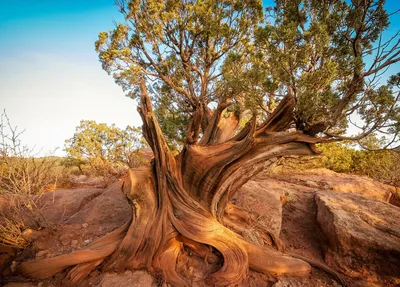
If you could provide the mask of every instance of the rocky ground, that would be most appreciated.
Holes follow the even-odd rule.
[[[233,200],[233,203],[252,213],[253,222],[244,236],[248,237],[260,230],[267,230],[277,242],[265,240],[259,244],[277,246],[284,252],[294,256],[299,255],[327,265],[344,276],[348,286],[400,286],[400,215],[399,198],[400,190],[363,177],[339,174],[323,169],[298,172],[278,170],[271,173],[264,173],[246,184]],[[52,224],[49,228],[39,231],[26,232],[26,237],[31,240],[30,246],[21,252],[0,246],[0,285],[11,286],[61,286],[67,284],[65,280],[66,272],[60,273],[53,277],[42,281],[28,280],[14,271],[17,262],[30,259],[51,257],[77,250],[89,244],[98,238],[122,225],[130,219],[132,210],[119,188],[119,182],[105,189],[89,188],[73,190],[60,190],[43,196],[39,205],[43,214]],[[303,278],[280,278],[270,277],[251,271],[246,282],[241,283],[240,287],[341,286],[332,276],[317,268],[313,268],[310,276]],[[144,271],[127,271],[121,274],[101,272],[98,268],[79,286],[169,286],[159,278],[154,278]],[[221,262],[209,263],[193,254],[187,248],[178,258],[178,270],[192,286],[202,287],[211,286],[206,284],[204,279],[210,273],[216,270]]]

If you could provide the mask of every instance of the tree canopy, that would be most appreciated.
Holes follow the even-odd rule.
[[[103,68],[114,77],[130,97],[138,98],[140,78],[146,77],[152,101],[162,129],[170,142],[184,142],[190,120],[196,110],[202,110],[202,127],[218,104],[227,103],[230,116],[240,117],[244,122],[250,118],[249,114],[256,114],[259,119],[265,119],[287,93],[292,93],[295,99],[294,121],[290,128],[295,128],[308,134],[340,139],[344,138],[357,140],[376,131],[391,136],[386,146],[398,141],[399,120],[398,91],[393,84],[399,76],[392,77],[389,85],[382,84],[380,77],[387,67],[400,61],[399,33],[387,34],[391,16],[384,8],[384,1],[345,1],[341,0],[323,1],[275,1],[275,6],[267,8],[264,17],[261,1],[254,0],[242,1],[227,0],[189,1],[116,1],[126,21],[117,25],[113,31],[100,33],[96,46]],[[360,133],[352,137],[343,137],[352,121]]]

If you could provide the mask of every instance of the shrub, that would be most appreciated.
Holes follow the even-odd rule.
[[[52,190],[56,188],[58,178],[60,174],[60,170],[57,166],[57,162],[53,157],[35,158],[33,150],[23,146],[19,138],[23,132],[19,132],[16,127],[12,126],[5,112],[1,115],[0,130],[0,196],[7,200],[7,205],[1,209],[0,220],[0,242],[17,247],[23,246],[24,239],[19,236],[25,227],[22,219],[27,217],[30,227],[38,228],[49,225],[49,223],[37,207],[36,202],[44,192]]]
[[[120,175],[128,168],[138,167],[143,164],[143,159],[139,150],[146,146],[145,142],[139,129],[134,127],[128,126],[123,130],[113,125],[109,126],[103,123],[97,123],[94,121],[81,121],[72,138],[65,141],[65,151],[68,153],[63,165],[67,167],[76,167],[78,172],[82,174],[100,176],[104,178],[114,178]]]
[[[390,150],[379,150],[373,151],[365,149],[357,149],[354,143],[346,142],[335,142],[318,146],[318,149],[322,152],[322,156],[312,157],[294,157],[282,159],[279,164],[283,165],[287,168],[298,170],[323,167],[337,172],[364,175],[379,181],[390,184],[400,186],[400,153]],[[369,148],[379,148],[379,144],[373,136],[366,140],[369,141],[362,143]]]

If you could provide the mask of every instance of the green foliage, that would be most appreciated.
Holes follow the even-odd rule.
[[[172,150],[178,150],[184,142],[185,140],[187,126],[190,119],[189,119],[188,115],[181,112],[168,97],[160,97],[158,101],[155,104],[155,114],[158,120],[158,122],[169,145]]]
[[[389,28],[389,16],[384,7],[384,1],[378,0],[356,1],[336,0],[328,1],[306,0],[275,0],[275,7],[268,7],[264,18],[261,0],[173,0],[169,1],[149,0],[118,0],[117,4],[125,20],[112,30],[100,33],[95,46],[104,69],[108,72],[130,97],[137,99],[140,92],[139,82],[144,77],[148,86],[157,117],[171,146],[178,147],[182,144],[189,120],[196,109],[207,107],[212,111],[221,100],[233,103],[229,110],[240,114],[250,110],[260,121],[265,119],[279,103],[283,96],[290,92],[295,98],[295,124],[290,126],[313,136],[325,134],[340,139],[348,127],[352,113],[360,116],[357,125],[361,127],[361,137],[375,131],[390,133],[397,141],[400,128],[400,112],[396,76],[386,85],[377,84],[378,75],[389,66],[399,61],[400,35],[396,34],[386,42],[381,42],[386,36],[381,36]]]
[[[323,152],[323,156],[317,160],[320,162],[314,162],[315,165],[327,168],[337,172],[352,173],[360,175],[365,175],[371,178],[394,185],[400,185],[400,153],[389,150],[370,151],[368,150],[358,150],[354,148],[354,143],[343,142],[341,143],[333,143],[321,145],[319,148]],[[375,148],[379,147],[379,143],[375,137],[370,137],[365,145],[371,148]]]
[[[117,25],[113,31],[101,32],[95,46],[104,69],[113,75],[117,83],[121,85],[131,97],[136,97],[140,76],[149,75],[156,78],[160,85],[166,84],[176,92],[184,94],[197,92],[191,90],[190,81],[198,82],[203,81],[199,74],[209,76],[221,57],[234,48],[245,45],[248,39],[246,35],[257,23],[262,14],[261,1],[255,0],[239,1],[227,0],[221,1],[207,0],[192,1],[188,0],[178,1],[136,0],[126,1],[117,1],[126,21]]]
[[[275,6],[266,8],[266,22],[255,31],[254,41],[247,54],[233,54],[224,62],[224,87],[235,94],[235,98],[245,97],[247,103],[252,102],[247,108],[256,108],[268,113],[282,97],[290,91],[296,99],[295,116],[297,129],[313,135],[323,132],[343,134],[349,123],[349,116],[354,113],[359,113],[362,118],[356,123],[364,131],[380,130],[394,134],[399,130],[399,111],[398,92],[394,88],[395,78],[386,86],[378,86],[375,75],[389,65],[400,60],[395,50],[399,49],[398,34],[394,35],[393,42],[378,42],[379,37],[389,26],[388,15],[384,8],[384,1],[344,1],[338,0],[328,1],[301,0],[291,1],[275,0]],[[366,58],[371,56],[376,58],[368,67]],[[385,51],[384,47],[392,47]]]
[[[73,137],[65,141],[65,150],[67,153],[67,158],[63,165],[70,166],[77,166],[81,172],[89,167],[98,175],[105,175],[104,173],[123,167],[135,167],[141,164],[139,153],[139,149],[146,146],[139,129],[134,127],[128,126],[123,131],[114,125],[109,126],[103,123],[98,124],[94,121],[86,121],[82,120],[77,128]]]
[[[354,163],[353,158],[357,152],[349,143],[338,142],[336,143],[332,143],[321,145],[320,144],[319,149],[323,152],[323,156],[320,160],[323,167],[330,169],[337,172],[354,172]]]
[[[156,114],[163,130],[169,140],[171,146],[179,146],[186,135],[188,120],[194,110],[202,104],[207,105],[218,100],[225,89],[220,83],[222,79],[221,67],[228,53],[233,52],[242,53],[249,48],[252,32],[262,18],[262,5],[260,0],[247,0],[243,1],[229,0],[218,1],[214,0],[187,0],[177,1],[141,0],[119,0],[117,3],[125,19],[123,23],[118,24],[113,31],[99,33],[99,39],[95,45],[104,69],[108,72],[130,97],[137,99],[139,92],[139,82],[142,77],[146,77],[146,81],[151,87],[150,91],[153,104],[156,110]]]

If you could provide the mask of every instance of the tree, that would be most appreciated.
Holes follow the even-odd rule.
[[[98,124],[94,121],[88,121],[82,120],[77,128],[73,137],[65,141],[65,150],[67,154],[67,161],[76,165],[87,164],[95,171],[100,174],[109,167],[118,166],[127,166],[131,168],[138,166],[138,157],[136,155],[139,149],[145,147],[145,143],[139,128],[128,126],[123,130],[113,125],[109,126],[103,123]]]
[[[244,232],[251,222],[248,213],[229,201],[240,187],[278,157],[289,155],[310,155],[318,153],[314,144],[345,139],[358,140],[377,130],[397,136],[399,107],[395,92],[389,86],[375,87],[374,77],[390,65],[400,60],[399,34],[385,42],[382,33],[390,25],[382,1],[355,1],[349,4],[341,0],[323,1],[276,1],[275,7],[270,9],[264,24],[261,1],[209,0],[191,1],[123,0],[116,2],[126,21],[117,25],[113,31],[100,33],[96,46],[103,67],[130,96],[139,101],[139,112],[143,121],[143,135],[155,154],[152,168],[130,171],[123,182],[122,188],[134,209],[132,221],[84,249],[73,254],[20,264],[25,274],[40,278],[48,277],[68,266],[76,265],[68,274],[75,283],[110,256],[102,267],[118,270],[126,268],[142,268],[159,273],[176,287],[188,285],[175,271],[176,259],[184,244],[201,256],[207,256],[210,245],[223,257],[223,266],[208,278],[217,286],[235,285],[244,279],[249,268],[265,273],[299,275],[310,273],[310,265],[305,261],[291,257],[273,249],[256,245],[270,236],[265,230],[247,237]],[[188,123],[180,153],[176,156],[170,148],[159,123],[159,108],[167,109],[169,115],[179,115],[182,124]],[[343,134],[351,115],[357,111],[364,125],[362,132],[352,138]],[[366,56],[376,53],[370,65],[366,66]],[[226,227],[228,222],[243,222]]]

